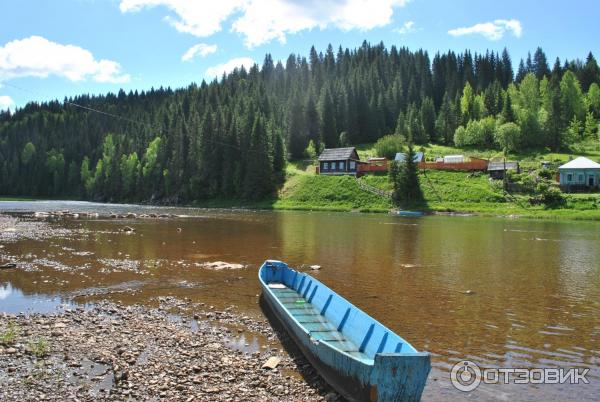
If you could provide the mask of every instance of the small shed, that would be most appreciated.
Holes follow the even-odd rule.
[[[422,152],[415,152],[414,155],[413,161],[416,163],[423,162],[424,160],[424,153]],[[406,159],[406,153],[396,153],[394,161],[398,162],[404,162]]]
[[[518,161],[490,161],[488,164],[488,170],[487,168],[489,174],[492,179],[500,180],[504,179],[506,171],[514,171],[518,173],[520,172],[520,167]]]
[[[590,189],[596,189],[600,188],[600,164],[585,157],[579,157],[559,167],[559,181],[562,188],[567,190]]]
[[[337,148],[325,149],[320,155],[318,159],[319,165],[319,174],[330,175],[356,174],[358,168],[358,164],[361,163],[360,159],[355,147],[348,147],[344,148]]]

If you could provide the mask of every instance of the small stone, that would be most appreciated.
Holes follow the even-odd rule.
[[[281,358],[276,356],[272,356],[274,357],[270,357],[262,366],[263,369],[275,369],[280,362],[281,362]]]

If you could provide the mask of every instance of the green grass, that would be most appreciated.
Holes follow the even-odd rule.
[[[35,340],[31,340],[28,345],[28,349],[30,353],[31,353],[38,358],[42,358],[47,356],[49,352],[49,343],[44,337],[40,337]]]
[[[392,206],[389,200],[360,189],[354,178],[349,176],[323,176],[311,174],[312,175],[297,175],[289,179],[281,192],[279,198],[274,204],[274,208],[281,209],[333,210],[338,211],[388,211]]]
[[[474,174],[462,172],[428,171],[419,175],[422,190],[424,194],[425,202],[414,208],[440,212],[475,213],[482,215],[497,216],[516,216],[529,218],[591,220],[600,220],[600,194],[565,194],[566,204],[559,208],[547,208],[541,205],[531,206],[527,195],[515,195],[511,197],[505,197],[500,182],[490,182],[486,174]],[[362,179],[372,186],[387,190],[391,190],[391,185],[385,176],[367,176]]]
[[[12,323],[9,323],[6,329],[7,330],[4,330],[0,336],[0,343],[5,345],[9,345],[13,344],[20,333],[20,327]]]

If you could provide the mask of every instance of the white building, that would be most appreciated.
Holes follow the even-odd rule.
[[[571,187],[580,187],[599,188],[600,178],[600,164],[584,157],[579,157],[559,167],[559,179],[560,185],[568,188]]]

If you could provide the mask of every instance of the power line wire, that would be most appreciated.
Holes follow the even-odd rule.
[[[107,112],[89,107],[65,100],[64,103],[82,109],[118,119],[142,126],[148,126],[153,129],[161,133],[164,133],[170,131],[165,129],[156,127],[149,123],[135,120],[119,115]],[[238,146],[215,140],[209,139],[205,139],[204,141],[215,144],[226,146],[241,151],[250,152],[254,152],[259,153],[255,150],[246,149],[244,150]],[[33,95],[40,95],[40,94],[30,90],[14,85],[10,83],[3,82],[3,84],[22,91],[27,92]]]

